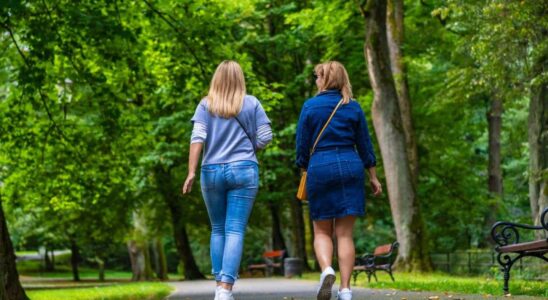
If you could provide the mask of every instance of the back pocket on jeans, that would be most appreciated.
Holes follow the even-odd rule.
[[[202,189],[202,190],[207,191],[215,189],[216,171],[215,169],[211,169],[205,168],[203,167],[201,171],[201,176],[200,181]]]
[[[239,166],[237,165],[235,166],[231,166],[231,170],[234,180],[234,188],[242,188],[246,187],[251,188],[258,188],[258,167],[255,165],[243,165]]]

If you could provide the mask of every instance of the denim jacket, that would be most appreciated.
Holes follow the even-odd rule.
[[[335,114],[319,141],[316,150],[326,149],[340,147],[355,147],[366,169],[376,166],[376,159],[372,145],[370,136],[364,113],[357,101],[351,100],[348,104],[342,105]],[[342,97],[340,90],[328,90],[319,93],[314,97],[307,100],[303,105],[297,127],[296,142],[296,163],[298,167],[307,169],[310,157],[310,152],[316,138],[332,112]]]

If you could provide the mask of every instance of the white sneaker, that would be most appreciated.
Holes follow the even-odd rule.
[[[352,292],[350,289],[346,288],[343,289],[338,291],[337,298],[339,300],[351,300],[352,298]]]
[[[218,300],[234,300],[234,298],[232,294],[232,291],[222,288],[220,288],[217,293],[218,295]]]
[[[320,277],[320,285],[317,294],[317,300],[329,300],[331,297],[332,292],[331,290],[336,278],[335,276],[335,272],[332,267],[327,267],[322,273]]]
[[[216,285],[215,296],[214,300],[219,300],[219,290],[222,288],[219,284],[217,287]]]

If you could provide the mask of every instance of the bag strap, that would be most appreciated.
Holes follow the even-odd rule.
[[[320,139],[320,138],[330,122],[338,109],[341,105],[344,99],[345,98],[342,98],[334,109],[326,123],[321,130],[317,138],[316,139],[312,149],[311,150],[310,155],[312,155],[313,154]]]
[[[256,146],[252,138],[249,133],[248,133],[246,129],[241,122],[237,117],[238,116],[234,116],[235,119],[243,130],[246,135],[250,141],[252,145],[254,152],[257,152]]]

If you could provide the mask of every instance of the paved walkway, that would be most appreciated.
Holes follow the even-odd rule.
[[[315,300],[316,283],[311,281],[277,278],[255,278],[249,279],[240,279],[235,286],[234,291],[235,300]],[[359,300],[363,299],[372,300],[444,300],[489,300],[494,299],[517,300],[539,300],[542,298],[521,296],[519,297],[499,297],[479,295],[464,295],[448,294],[437,292],[408,292],[393,290],[379,290],[360,288],[353,288],[353,300]],[[166,299],[171,300],[213,300],[214,296],[214,281],[181,281],[169,283],[177,289]],[[336,299],[336,291],[338,287],[334,285],[332,299]]]

